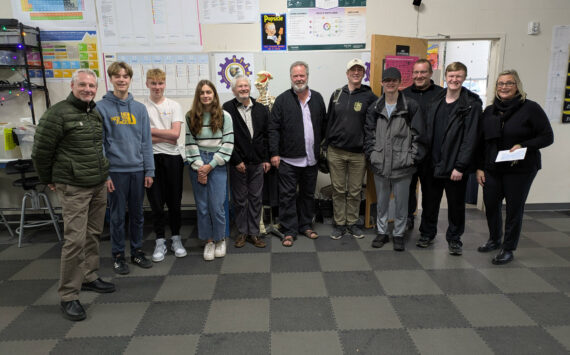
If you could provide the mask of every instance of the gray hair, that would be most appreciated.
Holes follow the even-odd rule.
[[[71,79],[72,83],[76,83],[78,79],[79,75],[79,74],[84,73],[90,75],[94,77],[97,85],[98,85],[97,75],[96,74],[93,70],[85,68],[81,68],[83,69],[77,69],[72,75]]]
[[[506,69],[508,70],[504,70],[498,74],[497,79],[495,83],[495,96],[498,97],[497,92],[497,83],[500,77],[508,75],[512,76],[516,84],[518,93],[520,93],[521,97],[521,101],[525,101],[526,97],[527,96],[525,90],[524,92],[523,84],[521,80],[517,71],[513,69]]]
[[[304,66],[306,71],[306,74],[308,77],[309,73],[309,66],[306,62],[302,61],[295,61],[295,62],[291,64],[290,69],[290,74],[292,70],[292,69],[297,66]]]
[[[232,80],[230,84],[231,84],[231,89],[233,90],[237,86],[237,82],[241,80],[246,80],[251,89],[251,84],[250,79],[246,76],[242,74],[237,74]]]

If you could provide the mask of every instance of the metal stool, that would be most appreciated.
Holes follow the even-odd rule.
[[[6,174],[20,174],[21,178],[13,182],[13,186],[17,187],[21,187],[26,191],[22,199],[20,225],[16,230],[18,237],[18,247],[21,247],[21,243],[23,238],[25,229],[43,226],[53,224],[59,241],[61,241],[62,237],[58,226],[59,218],[55,214],[49,198],[44,192],[40,192],[35,189],[39,185],[45,185],[40,182],[38,176],[26,177],[26,173],[36,172],[31,159],[20,160],[8,162],[6,166]],[[50,215],[51,220],[30,221],[26,223],[25,218],[26,210],[35,210],[48,211]],[[28,199],[32,207],[27,207],[26,202]],[[43,199],[43,207],[40,205]]]
[[[14,239],[14,234],[7,220],[2,211],[0,211],[0,222],[5,225],[12,239],[13,237]]]

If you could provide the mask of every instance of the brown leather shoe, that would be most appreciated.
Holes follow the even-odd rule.
[[[266,243],[258,236],[257,236],[251,235],[253,236],[248,236],[248,240],[256,247],[260,248],[264,248],[266,247]]]
[[[234,247],[235,246],[236,248],[240,248],[244,246],[246,242],[247,235],[245,234],[239,234],[235,241]]]

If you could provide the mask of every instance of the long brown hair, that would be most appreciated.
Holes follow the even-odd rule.
[[[204,106],[200,100],[200,94],[204,85],[206,85],[214,92],[214,97],[209,111],[211,116],[210,121],[211,129],[213,133],[223,129],[223,111],[221,107],[218,94],[214,84],[208,80],[201,80],[197,85],[191,109],[186,116],[190,119],[188,123],[191,133],[195,136],[200,134],[203,124],[203,115],[206,111]]]

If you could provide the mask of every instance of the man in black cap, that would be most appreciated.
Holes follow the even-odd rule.
[[[424,117],[419,105],[416,101],[406,96],[398,90],[401,82],[401,72],[396,68],[387,68],[383,73],[382,79],[383,95],[368,109],[366,119],[364,149],[374,175],[377,197],[377,235],[372,243],[372,247],[379,248],[389,241],[387,224],[390,195],[393,191],[396,207],[393,234],[394,250],[401,251],[405,250],[404,237],[406,226],[409,188],[412,175],[416,172],[416,165],[423,157],[425,153],[421,138],[424,132]]]
[[[433,80],[431,79],[433,74],[432,66],[429,60],[422,58],[414,62],[412,74],[413,84],[402,91],[406,97],[410,97],[417,101],[425,116],[428,107],[443,90],[443,88],[435,84]],[[407,231],[413,229],[414,225],[414,215],[417,209],[417,194],[416,194],[419,172],[417,172],[412,176],[412,180],[410,186],[408,204],[408,217],[406,227]]]

